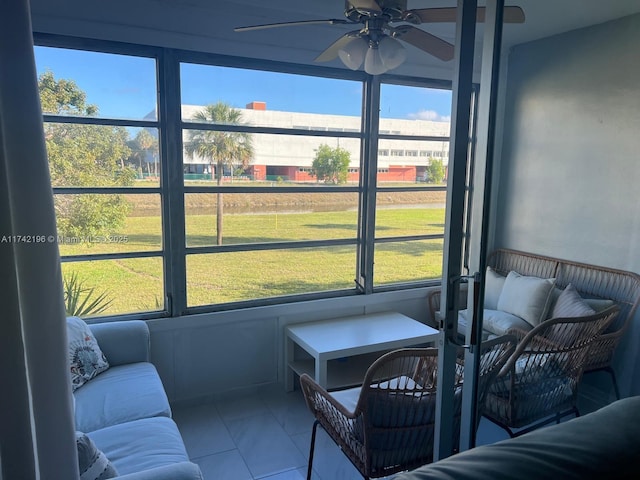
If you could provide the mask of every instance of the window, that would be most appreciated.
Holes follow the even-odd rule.
[[[392,157],[404,157],[400,165],[397,159],[391,159],[384,175],[380,177],[376,198],[374,288],[397,284],[441,278],[445,215],[446,188],[440,185],[426,183],[429,160],[428,153],[448,140],[449,130],[448,114],[451,102],[451,91],[431,88],[389,84],[381,84],[381,111],[380,125],[394,124],[394,138],[380,134],[379,144],[390,150]]]
[[[62,269],[70,314],[77,313],[83,301],[87,300],[85,306],[97,302],[85,315],[122,314],[145,311],[159,311],[165,308],[165,285],[163,263],[163,242],[160,181],[161,171],[159,142],[160,132],[156,110],[157,98],[156,59],[151,57],[112,54],[38,46],[35,51],[47,149],[57,218],[58,244],[63,263]],[[74,306],[74,293],[79,296]]]
[[[88,51],[68,48],[77,41],[57,39],[65,47],[42,45],[35,48],[42,100],[64,275],[111,302],[94,314],[115,316],[143,312],[143,318],[190,313],[415,286],[440,277],[444,231],[445,186],[430,183],[430,155],[438,151],[446,169],[451,92],[427,86],[381,84],[379,130],[368,137],[362,132],[364,104],[378,97],[357,72],[344,71],[331,78],[315,76],[313,66],[302,69],[261,62],[257,70],[247,58],[220,65],[212,55],[176,50],[169,61],[163,49],[114,45],[110,51]],[[361,218],[375,214],[374,250],[368,249]],[[158,80],[156,71],[171,72],[168,79],[180,85],[179,92]],[[71,102],[59,94],[67,89],[78,90]],[[369,167],[377,171],[375,184],[365,175]],[[376,203],[359,204],[372,191]],[[377,155],[366,147],[377,139]],[[362,265],[376,261],[373,273]],[[331,92],[330,100],[316,92]],[[101,42],[98,46],[103,50],[111,44]]]
[[[189,104],[182,106],[184,162],[204,164],[211,174],[196,184],[184,178],[186,245],[187,308],[298,294],[316,294],[324,291],[354,289],[356,262],[358,193],[357,182],[361,145],[360,123],[361,95],[353,94],[362,85],[352,81],[189,63],[181,63],[181,98],[189,98]],[[321,164],[316,170],[312,165],[324,152],[330,156],[341,154],[346,162],[341,173]],[[331,121],[332,127],[309,128],[306,135],[286,133],[297,125],[326,125]],[[318,101],[317,89],[339,97],[339,102]],[[249,181],[239,184],[237,175],[244,175]],[[209,84],[217,85],[216,89],[202,89]],[[350,182],[350,175],[356,175],[355,182]],[[236,172],[235,178],[224,172]]]

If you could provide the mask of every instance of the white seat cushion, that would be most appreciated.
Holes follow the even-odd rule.
[[[159,376],[155,368],[151,363],[142,362],[112,367],[86,383],[74,392],[75,404],[76,429],[83,432],[89,432],[112,425],[147,417],[162,416],[171,417],[171,412],[168,400]]]
[[[329,392],[331,396],[351,412],[354,412],[357,405],[361,390],[361,386],[349,389]]]
[[[88,435],[113,464],[120,475],[124,475],[143,471],[158,467],[189,461],[181,436],[176,425],[171,419],[164,417],[157,417],[143,419],[112,426],[89,433]]]
[[[515,327],[525,331],[530,331],[533,327],[523,319],[515,315],[498,310],[485,309],[483,312],[483,341],[487,340],[491,335],[500,336],[505,334],[510,329]],[[468,321],[468,310],[459,310],[458,333],[465,335]]]

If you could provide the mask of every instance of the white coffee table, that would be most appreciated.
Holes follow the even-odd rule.
[[[287,391],[293,391],[296,374],[308,373],[323,387],[330,389],[362,383],[364,372],[376,357],[364,355],[433,342],[439,337],[437,330],[397,312],[387,312],[339,318],[307,323],[289,325],[285,329],[285,387]],[[296,344],[307,353],[307,358],[296,358]],[[329,360],[336,360],[330,364]]]

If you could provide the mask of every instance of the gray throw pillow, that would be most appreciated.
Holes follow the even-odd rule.
[[[554,318],[568,318],[588,316],[596,313],[594,309],[589,306],[581,297],[572,284],[568,284],[558,298],[554,306],[551,317]]]
[[[84,433],[80,432],[76,432],[76,439],[78,454],[78,460],[80,476],[80,480],[105,480],[117,477],[118,473],[113,465],[107,458],[102,451],[98,450],[93,441]]]

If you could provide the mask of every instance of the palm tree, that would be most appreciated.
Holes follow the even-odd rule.
[[[147,153],[151,154],[154,161],[154,175],[157,175],[156,160],[158,156],[158,140],[146,129],[141,129],[136,135],[133,142],[135,151],[139,161],[140,170],[142,171],[143,167],[141,162],[146,161],[146,155]],[[149,174],[150,172],[150,167],[147,161],[147,168]]]
[[[225,166],[233,170],[234,166],[240,165],[243,169],[247,168],[253,156],[252,140],[250,134],[244,132],[201,130],[194,130],[189,132],[189,139],[185,145],[185,151],[191,158],[195,155],[209,161],[211,172],[215,171],[217,185],[221,185]],[[194,114],[193,120],[204,123],[210,123],[228,125],[237,125],[242,124],[242,113],[238,110],[223,102],[218,102],[207,106]],[[217,220],[216,229],[218,245],[222,245],[223,212],[222,193],[217,193]]]

